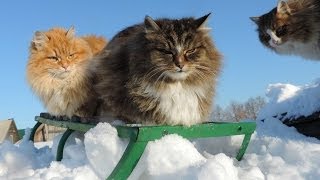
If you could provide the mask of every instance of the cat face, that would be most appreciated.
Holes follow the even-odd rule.
[[[312,33],[312,20],[308,16],[301,8],[301,4],[293,3],[289,4],[285,1],[279,1],[277,7],[273,9],[269,12],[259,17],[251,17],[251,20],[255,22],[258,26],[259,39],[265,46],[277,52],[277,53],[288,54],[301,44],[307,42],[311,39]]]
[[[146,47],[143,47],[148,50],[150,58],[149,67],[150,71],[148,75],[171,80],[178,81],[184,80],[193,76],[203,77],[208,72],[212,73],[213,71],[211,67],[215,64],[213,59],[210,55],[214,49],[212,46],[208,28],[204,25],[209,15],[207,15],[198,19],[189,18],[178,20],[174,20],[162,19],[154,21],[154,20],[147,16],[144,23],[146,32],[145,36],[147,40]]]
[[[74,29],[72,28],[67,31],[59,28],[55,28],[43,33],[41,32],[36,32],[33,40],[31,46],[31,54],[30,63],[35,64],[31,67],[38,68],[36,70],[39,74],[46,75],[52,78],[60,79],[64,79],[68,77],[72,74],[77,71],[77,65],[81,63],[87,59],[92,56],[91,50],[87,43],[83,40],[74,36]]]

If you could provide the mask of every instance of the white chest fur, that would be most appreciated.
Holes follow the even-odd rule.
[[[293,42],[288,42],[277,48],[277,51],[281,54],[288,54],[297,55],[302,57],[306,59],[313,60],[320,60],[320,49],[318,40],[315,40],[307,43]]]
[[[85,82],[83,78],[80,76],[74,76],[72,73],[68,78],[63,80],[64,81],[54,81],[51,86],[52,87],[50,92],[48,92],[51,96],[46,95],[51,98],[47,100],[46,105],[47,108],[50,113],[54,115],[63,115],[72,116],[75,112],[84,102],[88,95],[87,96],[87,91],[83,90],[81,90],[81,86]]]
[[[59,115],[63,114],[69,116],[71,116],[74,112],[77,107],[78,109],[78,106],[74,106],[73,103],[70,103],[70,99],[67,99],[68,89],[63,86],[56,86],[54,90],[52,90],[52,95],[46,106],[47,106],[48,111],[54,115]]]
[[[171,85],[168,85],[166,89],[161,92],[157,92],[153,91],[152,95],[158,97],[160,103],[158,107],[163,114],[165,114],[167,120],[166,123],[171,124],[181,124],[189,126],[189,125],[201,122],[201,117],[199,109],[199,98],[204,96],[203,90],[199,88],[187,86],[184,86],[180,83],[176,83]]]

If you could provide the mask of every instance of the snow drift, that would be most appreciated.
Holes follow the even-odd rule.
[[[265,121],[257,121],[257,128],[242,161],[236,161],[235,156],[240,146],[243,136],[238,136],[219,138],[211,138],[187,140],[177,135],[169,135],[148,144],[138,164],[132,173],[129,179],[170,179],[174,180],[178,179],[191,180],[195,179],[238,180],[279,180],[288,179],[301,180],[305,179],[316,180],[320,178],[320,141],[314,138],[306,137],[298,133],[294,128],[285,126],[277,119],[271,116],[288,111],[288,116],[307,115],[319,109],[320,105],[320,81],[316,81],[313,85],[295,86],[288,84],[278,84],[270,85],[267,92],[270,101],[261,112],[259,118]],[[110,174],[122,155],[128,143],[127,139],[120,139],[115,128],[106,123],[100,123],[94,128],[84,134],[74,134],[69,138],[64,151],[64,159],[60,162],[53,161],[59,136],[52,142],[48,144],[38,143],[34,144],[28,140],[28,133],[18,145],[5,142],[0,145],[0,179],[43,179],[48,180],[55,179],[67,179],[88,180],[103,179]]]

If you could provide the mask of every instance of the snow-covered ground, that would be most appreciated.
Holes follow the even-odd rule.
[[[283,125],[278,119],[272,118],[275,114],[286,112],[290,115],[307,115],[317,110],[320,105],[320,80],[313,84],[299,87],[288,84],[278,84],[270,85],[267,94],[269,102],[261,112],[259,119],[265,119],[264,122],[257,120],[257,128],[253,136],[246,153],[242,161],[236,161],[235,156],[242,141],[242,136],[219,138],[194,139],[190,141],[176,135],[168,135],[159,140],[149,143],[137,166],[131,175],[129,179],[178,179],[191,180],[195,179],[235,180],[318,180],[320,176],[320,141],[314,138],[306,137],[298,133],[294,128]],[[79,180],[104,179],[112,170],[123,153],[128,141],[118,138],[116,129],[106,123],[102,123],[84,134],[74,134],[68,140],[64,158],[61,162],[54,161],[54,153],[57,147],[58,137],[50,144],[34,144],[28,141],[26,136],[18,146],[7,142],[0,145],[0,179],[49,179],[75,179]]]

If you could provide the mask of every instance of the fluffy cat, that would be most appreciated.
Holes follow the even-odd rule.
[[[96,90],[104,103],[102,109],[102,116],[108,118],[118,118],[130,123],[182,125],[188,126],[206,121],[210,112],[212,101],[215,91],[216,80],[220,70],[221,56],[214,46],[209,33],[209,29],[204,25],[209,15],[209,14],[198,19],[191,18],[175,19],[162,19],[154,20],[147,15],[144,22],[127,28],[118,33],[108,44],[104,50],[104,54],[96,58],[96,68],[97,73],[102,79],[97,83]]]
[[[76,37],[75,34],[74,27],[67,30],[60,28],[54,28],[44,32],[36,32],[31,43],[29,60],[27,66],[27,81],[36,95],[39,96],[49,113],[56,116],[65,116],[72,117],[73,115],[82,116],[92,116],[95,114],[97,103],[97,99],[96,94],[93,88],[95,77],[94,73],[89,73],[89,65],[93,56],[98,54],[106,45],[106,40],[101,37],[92,36]]]
[[[274,8],[269,12],[259,17],[250,17],[258,26],[259,38],[262,44],[279,54],[290,55],[297,55],[307,59],[316,60],[320,60],[320,0],[290,0],[286,1],[279,1],[277,7]]]

